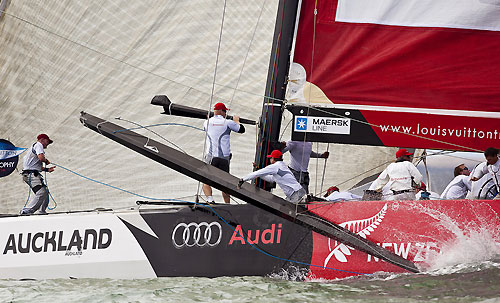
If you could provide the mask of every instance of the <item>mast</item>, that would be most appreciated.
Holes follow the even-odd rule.
[[[255,169],[259,169],[267,165],[267,156],[273,149],[280,149],[279,136],[283,109],[287,83],[287,77],[290,64],[290,54],[292,49],[295,27],[296,17],[298,10],[299,0],[280,0],[277,15],[267,80],[262,112],[259,123],[258,140],[256,148],[255,165]],[[262,180],[258,179],[256,183],[258,187],[270,190],[271,187]]]

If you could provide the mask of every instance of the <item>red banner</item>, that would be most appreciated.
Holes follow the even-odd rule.
[[[498,146],[500,109],[500,57],[498,53],[500,46],[500,26],[496,20],[487,17],[489,12],[500,10],[499,6],[484,4],[477,9],[476,22],[468,20],[447,20],[437,27],[432,18],[417,16],[405,25],[405,21],[414,16],[388,17],[392,12],[397,14],[407,8],[401,1],[382,1],[381,10],[389,10],[379,14],[384,17],[372,16],[372,11],[363,11],[361,4],[354,11],[346,1],[318,0],[316,18],[314,14],[315,1],[303,1],[294,56],[294,61],[305,68],[307,80],[320,90],[328,100],[340,108],[360,110],[367,122],[375,124],[374,130],[386,146],[408,146],[434,148],[464,150],[482,150],[490,146]],[[411,134],[399,136],[379,128],[392,125],[412,127]],[[424,1],[428,12],[438,19],[448,0],[433,7],[434,1]],[[456,10],[456,18],[460,18],[460,8],[449,7]],[[419,4],[414,4],[414,10],[419,10]],[[393,22],[402,24],[380,24]]]

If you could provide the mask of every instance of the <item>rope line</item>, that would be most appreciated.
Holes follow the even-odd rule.
[[[180,147],[176,144],[165,138],[161,135],[154,131],[149,129],[148,126],[142,126],[141,124],[137,123],[136,122],[121,118],[122,117],[118,117],[114,119],[121,120],[122,120],[133,124],[138,126],[138,128],[143,128],[151,132],[167,142],[171,144],[177,148],[184,153],[187,154],[187,152],[185,151]],[[150,139],[148,135],[147,140],[147,141],[144,146],[147,147]],[[126,129],[122,130],[121,130],[113,132],[113,133],[117,133],[122,131],[126,131]]]
[[[242,235],[220,215],[209,205],[195,202],[178,199],[169,199],[171,198],[163,199],[150,197],[138,194],[115,186],[93,179],[76,172],[63,166],[58,164],[52,163],[54,165],[63,169],[80,177],[99,184],[104,185],[123,192],[136,196],[150,200],[182,202],[204,207],[209,208],[213,213],[242,238],[245,239],[244,235]],[[343,272],[360,275],[373,275],[370,273],[364,273],[340,269],[318,265],[280,257],[267,252],[255,245],[245,240],[245,242],[251,245],[255,249],[261,253],[268,256],[281,261],[289,262],[297,264],[326,269]]]
[[[212,108],[213,100],[214,96],[217,73],[218,64],[219,60],[220,50],[222,39],[223,30],[226,11],[226,6],[227,2],[224,0],[224,4],[223,8],[222,17],[219,35],[216,57],[214,70],[214,74],[213,78],[209,104],[207,112],[210,113]],[[204,126],[205,136],[203,146],[203,150],[202,157],[203,161],[206,157],[207,141],[208,141],[209,135],[208,135],[210,115],[207,115],[206,124],[206,129]],[[201,191],[203,191],[203,186],[201,185],[201,181],[198,181],[196,193],[197,196],[201,196]],[[214,116],[215,118],[215,111]]]
[[[202,128],[197,127],[186,124],[178,123],[161,123],[157,124],[153,124],[151,125],[142,126],[131,128],[115,131],[113,131],[113,133],[117,133],[130,130],[134,130],[144,128],[160,126],[167,125],[182,126],[192,128],[197,130],[204,131]]]

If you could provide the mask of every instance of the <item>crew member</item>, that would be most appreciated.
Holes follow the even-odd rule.
[[[484,154],[486,161],[478,165],[474,171],[472,176],[471,181],[478,181],[484,175],[489,173],[492,177],[494,184],[495,184],[497,193],[494,199],[500,199],[500,195],[498,194],[500,191],[500,162],[498,158],[499,150],[495,148],[491,147],[485,150]]]
[[[329,188],[324,196],[325,197],[327,201],[337,202],[338,201],[355,201],[360,200],[363,198],[361,196],[353,194],[349,192],[340,192],[338,187],[334,186],[333,186]]]
[[[385,185],[390,181],[390,189],[394,195],[389,195],[387,200],[415,200],[415,186],[421,183],[422,176],[415,166],[411,162],[413,154],[404,149],[399,149],[396,154],[397,159],[395,163],[391,163],[379,176],[374,182],[376,182],[375,189],[376,191],[380,192]]]
[[[41,134],[37,136],[37,142],[33,144],[31,149],[28,150],[23,160],[23,169],[22,173],[23,181],[27,183],[30,187],[34,194],[33,199],[20,211],[21,215],[27,215],[35,213],[38,209],[38,214],[46,214],[46,209],[48,205],[48,190],[40,172],[45,171],[50,173],[54,171],[55,167],[42,167],[42,162],[49,166],[50,162],[46,157],[44,149],[54,142],[45,134]]]
[[[471,190],[472,182],[471,184],[470,172],[468,168],[463,163],[454,168],[454,178],[447,186],[439,198],[444,199],[464,199]]]
[[[308,195],[309,193],[308,188],[310,181],[308,170],[308,166],[310,158],[324,158],[326,159],[330,156],[328,151],[323,152],[322,154],[312,151],[312,142],[296,141],[289,141],[281,143],[286,145],[282,151],[284,153],[288,151],[290,152],[290,162],[289,167],[296,179],[302,186],[305,190]]]
[[[263,168],[253,172],[242,178],[237,186],[240,188],[244,182],[250,180],[260,177],[269,182],[276,182],[284,192],[287,200],[293,203],[298,203],[306,194],[304,189],[297,181],[288,167],[283,161],[282,152],[278,150],[274,150],[271,154],[267,156],[270,160],[271,164]]]
[[[233,116],[233,120],[226,120],[226,114],[229,109],[222,103],[217,103],[214,107],[214,116],[204,122],[204,129],[206,132],[206,145],[207,151],[205,157],[205,162],[214,166],[226,172],[229,172],[231,154],[230,151],[230,133],[233,131],[241,134],[245,132],[245,127],[239,123],[239,116]],[[212,189],[208,184],[203,184],[203,191],[207,198],[207,203],[215,203],[212,194]],[[226,203],[230,203],[230,196],[226,193],[222,193],[225,204]]]

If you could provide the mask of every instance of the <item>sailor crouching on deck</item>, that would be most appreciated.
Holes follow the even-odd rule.
[[[278,150],[274,150],[271,154],[267,156],[270,160],[271,164],[263,168],[253,172],[239,180],[238,189],[246,181],[260,177],[269,182],[276,182],[284,192],[287,200],[293,203],[298,203],[306,194],[306,192],[302,185],[298,183],[293,174],[288,167],[283,161],[282,156],[283,158],[282,152]]]
[[[444,199],[453,199],[451,200],[460,199],[465,199],[472,186],[471,178],[469,169],[463,163],[454,168],[454,178],[447,186],[439,198]]]
[[[394,195],[388,195],[387,200],[415,200],[416,198],[413,184],[421,184],[422,176],[415,166],[411,161],[413,154],[404,149],[399,149],[396,154],[397,159],[395,163],[391,163],[379,176],[375,181],[376,185],[374,186],[376,191],[380,192],[385,185],[391,180],[390,189]]]
[[[45,134],[40,134],[37,138],[37,142],[33,144],[32,148],[28,151],[23,160],[23,166],[24,168],[22,173],[23,181],[27,183],[30,187],[34,194],[33,199],[21,210],[20,214],[32,214],[40,208],[39,214],[46,214],[46,210],[48,203],[48,191],[41,174],[42,171],[53,172],[56,167],[42,168],[42,162],[49,166],[50,162],[45,156],[44,149],[54,142]]]

